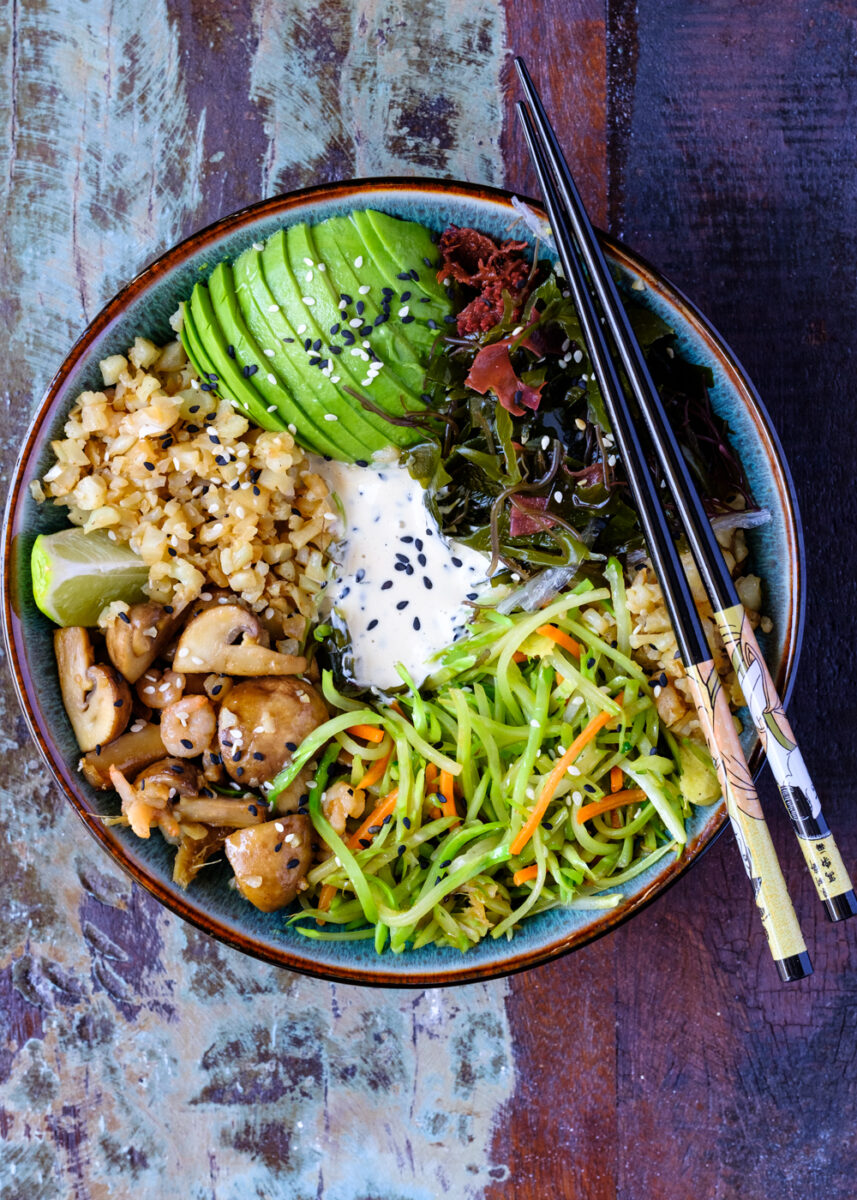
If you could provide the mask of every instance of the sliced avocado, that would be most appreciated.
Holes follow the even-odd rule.
[[[239,367],[227,350],[233,339],[232,331],[225,327],[216,309],[210,289],[211,279],[208,287],[198,284],[191,297],[190,309],[191,325],[188,332],[190,337],[195,336],[212,366],[218,391],[255,423],[268,430],[280,430],[284,428],[284,422],[277,412],[268,412],[264,401],[249,379],[244,378]],[[219,272],[222,277],[224,269],[229,270],[228,264],[219,264],[211,276],[212,281]]]
[[[349,296],[352,302],[339,314],[345,326],[355,332],[349,321],[357,320],[356,305],[359,300],[364,303],[365,324],[373,328],[367,339],[385,365],[373,387],[372,398],[388,411],[398,414],[405,408],[411,409],[424,407],[421,397],[427,352],[420,353],[406,334],[415,326],[402,326],[397,314],[398,302],[391,310],[391,317],[376,327],[374,322],[381,312],[384,299],[382,289],[387,286],[386,277],[378,271],[373,258],[359,237],[348,218],[333,218],[309,230],[318,259],[327,265],[326,277],[335,281],[334,287],[337,306],[341,295]],[[371,290],[364,295],[359,292],[360,286],[368,286]],[[362,264],[358,269],[354,265],[355,260]]]
[[[263,266],[270,290],[292,326],[306,325],[306,339],[321,340],[323,346],[328,340],[331,321],[324,327],[314,316],[315,303],[306,306],[303,298],[307,296],[315,301],[305,281],[299,286],[291,264],[285,231],[280,231],[266,242],[262,257]],[[387,446],[394,440],[390,433],[398,432],[382,419],[359,408],[356,403],[338,391],[330,409],[338,417],[338,422],[361,449],[354,457],[369,458],[374,452]],[[341,375],[342,385],[360,386],[360,376],[355,377],[349,366],[340,370],[339,363],[347,358],[344,351],[338,358],[336,374]],[[310,373],[308,380],[310,387],[315,380]]]
[[[224,357],[216,338],[212,335],[203,338],[200,334],[194,314],[193,295],[191,301],[185,305],[182,338],[190,360],[196,368],[205,388],[207,384],[217,395],[225,398],[251,420],[256,421],[255,408],[252,412],[244,396],[240,397],[230,394],[235,390],[232,386],[231,363]],[[267,428],[280,429],[283,425],[268,422]],[[196,306],[199,310],[201,298],[197,298]],[[265,420],[269,418],[269,414],[264,414]]]
[[[182,304],[182,325],[180,333],[180,339],[190,362],[201,379],[207,379],[209,373],[214,372],[214,368],[205,354],[204,348],[200,344],[193,325],[190,302]]]
[[[275,352],[264,356],[269,368],[284,382],[283,386],[289,397],[289,419],[296,427],[298,440],[309,448],[339,459],[355,457],[353,440],[340,436],[337,422],[324,421],[331,397],[336,394],[334,385],[317,369],[309,366],[303,340],[289,322],[269,289],[262,265],[261,251],[252,247],[240,255],[233,265],[236,297],[246,326],[258,344]],[[307,376],[306,383],[296,382]]]
[[[378,268],[390,277],[397,296],[410,292],[411,296],[404,300],[415,320],[407,326],[408,335],[416,344],[431,345],[437,333],[426,324],[430,318],[442,327],[444,318],[452,309],[444,288],[437,280],[437,268],[427,265],[426,258],[434,264],[439,254],[426,228],[413,222],[407,222],[372,209],[352,211],[351,218],[375,258]],[[417,274],[417,280],[399,278],[412,271]]]

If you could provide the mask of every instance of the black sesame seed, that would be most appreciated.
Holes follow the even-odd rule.
[[[216,433],[209,433],[209,439],[212,443],[216,444],[220,444],[220,439]]]
[[[542,827],[549,830],[552,830],[553,826],[551,822],[546,821],[542,821]]]
[[[451,314],[446,314],[443,318],[444,322],[448,324],[453,324],[457,322],[457,317]]]
[[[342,352],[342,347],[335,345],[329,345],[329,351],[335,355],[340,355]]]
[[[236,762],[240,760],[242,756],[241,750],[238,748],[232,756],[232,762]]]
[[[231,359],[235,359],[235,349],[234,345],[230,344],[227,347],[227,354]]]
[[[184,775],[184,768],[177,764],[172,764],[170,768],[171,772],[176,775]]]
[[[399,845],[397,849],[397,856],[401,857],[405,852],[406,847],[403,845]]]
[[[394,294],[394,290],[388,286],[386,286],[381,289],[382,295],[387,298],[391,298]]]
[[[517,389],[514,394],[514,399],[517,404],[520,404],[523,398],[523,394],[521,389]]]
[[[372,332],[373,326],[368,324],[360,328],[359,332],[362,337],[368,337]]]
[[[341,293],[339,298],[343,301],[348,305],[353,304],[353,298],[349,295],[345,293]]]
[[[154,464],[148,461],[144,462],[144,466],[147,470],[151,471],[155,470]]]
[[[252,804],[248,806],[248,812],[252,815],[258,815],[258,809],[256,805]]]
[[[199,430],[199,426],[192,424],[188,424],[186,427],[186,432],[193,434],[197,433]]]
[[[170,557],[177,557],[177,552],[174,547],[168,547],[167,550]]]
[[[398,611],[402,611],[408,606],[409,602],[408,600],[404,600],[397,603],[396,607]]]
[[[401,323],[406,324],[413,323],[414,319],[413,315],[407,314],[401,318]]]
[[[371,839],[367,838],[360,838],[359,841],[360,847],[366,849],[371,845]]]
[[[165,605],[164,608],[164,612],[168,614],[172,614],[174,610],[172,605]]]
[[[210,753],[210,758],[213,765],[222,765],[222,756],[218,753]]]
[[[374,835],[380,832],[381,828],[381,824],[375,824],[368,828],[367,832]]]
[[[385,580],[381,586],[381,590],[389,590],[393,585],[393,580]]]
[[[239,779],[244,775],[244,767],[237,767],[235,771],[236,775]]]
[[[274,852],[277,853],[281,852],[283,846],[283,842],[281,841],[276,843],[274,847]]]
[[[362,316],[365,309],[365,305],[362,300],[358,300],[355,306],[355,311],[358,316]]]
[[[355,337],[351,330],[343,330],[342,334],[344,343],[348,346],[352,346],[355,341]]]
[[[287,864],[287,869],[293,869],[299,866],[299,858],[291,858]]]
[[[477,592],[470,592],[465,595],[468,600],[475,600],[479,597]]]
[[[293,344],[294,344],[295,340],[294,338],[288,337],[284,337],[281,339],[284,343]]]
[[[423,261],[426,266],[430,268],[432,267],[432,263],[431,261],[428,257],[424,256]]]
[[[187,749],[193,749],[193,744],[190,739],[182,738],[180,740],[183,747]]]
[[[114,708],[121,708],[124,704],[124,699],[121,698],[114,702]]]
[[[394,564],[394,570],[401,572],[406,571],[407,567],[407,562],[399,562]]]
[[[207,383],[200,384],[200,390],[204,392],[210,392],[213,390],[211,384]]]
[[[259,761],[263,761],[265,757],[263,753],[257,751],[253,752],[253,756],[254,760]]]
[[[261,468],[252,468],[249,473],[249,477],[252,482],[256,482],[260,476],[261,472]]]
[[[223,466],[228,464],[229,460],[226,456],[221,455],[217,455],[215,458],[215,462],[219,465]]]
[[[440,863],[440,869],[442,870],[448,867],[451,863],[452,859],[447,859]]]
[[[429,318],[427,322],[428,327],[433,330],[440,329],[438,324],[433,318]]]
[[[392,814],[388,814],[381,822],[382,826],[389,824],[392,818]]]
[[[591,657],[587,659],[587,668],[592,669],[595,665],[595,657]]]
[[[410,300],[412,293],[408,290],[402,292],[400,297],[401,301],[405,301]]]
[[[584,784],[584,790],[591,794],[595,794],[596,788],[592,785],[588,784]]]
[[[377,315],[373,322],[373,326],[377,327],[381,325],[387,321],[390,314],[382,312]]]
[[[365,576],[365,571],[363,568],[359,568],[355,575],[355,580],[357,583],[362,582]]]
[[[420,566],[425,567],[427,564],[427,560],[425,554],[418,554],[418,562]]]
[[[188,411],[191,413],[195,413],[199,411],[199,405],[194,405],[190,407]]]
[[[433,584],[430,578],[424,575],[423,580],[424,585],[427,590],[431,590],[433,588]]]
[[[321,348],[322,343],[321,339],[316,339],[312,344],[314,350],[319,351]]]
[[[295,752],[297,748],[297,744],[291,741],[287,741],[285,744],[285,748],[291,752]]]
[[[415,617],[412,623],[415,631],[419,631],[421,627],[421,623],[419,617]]]
[[[308,351],[312,345],[312,341],[310,338],[306,338],[303,343],[304,349]]]
[[[127,624],[131,623],[127,613],[121,611],[119,614],[120,619]]]
[[[258,365],[254,364],[250,364],[243,368],[243,372],[244,377],[248,378],[258,372]]]
[[[252,491],[253,491],[254,496],[258,496],[261,494],[260,491],[259,487],[257,485],[253,485]]]
[[[378,619],[372,619],[367,626],[367,631],[373,630],[378,624]]]
[[[415,282],[419,282],[419,275],[416,269],[412,268],[409,272],[410,278]]]
[[[212,695],[215,696],[219,694],[222,689],[222,685],[216,684],[212,689]]]
[[[341,324],[337,323],[330,327],[330,334],[334,336],[339,332]]]
[[[402,272],[397,274],[396,278],[403,281],[406,281],[410,279],[410,272]]]

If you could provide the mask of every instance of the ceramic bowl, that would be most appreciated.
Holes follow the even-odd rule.
[[[515,216],[509,193],[485,187],[429,180],[383,179],[327,185],[267,200],[220,220],[171,249],[134,279],[104,308],[74,346],[49,387],[28,432],[12,479],[4,530],[4,626],[11,667],[23,711],[44,760],[93,837],[127,871],[173,912],[234,947],[284,967],[334,980],[394,986],[438,986],[485,979],[539,964],[587,943],[632,916],[696,861],[727,821],[723,805],[698,810],[689,823],[687,849],[680,860],[659,863],[624,889],[623,903],[610,912],[551,911],[526,922],[510,941],[486,939],[467,953],[431,947],[413,953],[376,955],[370,942],[327,943],[306,939],[286,925],[283,914],[261,914],[228,886],[228,867],[212,866],[185,892],[171,881],[173,850],[157,835],[144,842],[122,827],[105,827],[99,816],[118,811],[116,795],[92,791],[75,769],[80,756],[61,703],[52,650],[52,625],[32,604],[28,553],[36,535],[64,526],[63,510],[33,502],[28,485],[51,466],[50,440],[59,436],[68,410],[81,390],[100,386],[99,359],[126,349],[137,335],[169,339],[168,319],[202,272],[290,222],[315,222],[360,207],[375,207],[441,230],[448,224],[471,225],[495,235],[505,234]],[[625,247],[607,240],[607,252],[640,299],[665,318],[676,331],[681,353],[713,372],[712,406],[728,421],[757,500],[772,512],[772,521],[750,534],[753,566],[765,581],[765,607],[775,623],[765,649],[781,694],[788,692],[799,650],[802,616],[802,550],[800,528],[788,470],[765,410],[732,352],[688,300]],[[748,736],[746,748],[758,765],[759,745]]]

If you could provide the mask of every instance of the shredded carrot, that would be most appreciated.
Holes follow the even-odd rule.
[[[429,809],[428,815],[432,820],[441,819],[444,815],[442,809],[436,806]]]
[[[623,771],[620,766],[616,765],[611,769],[610,776],[610,787],[612,793],[616,793],[622,790],[624,779]]]
[[[513,876],[513,881],[516,886],[526,881],[537,877],[539,868],[537,864],[534,863],[515,872]]]
[[[602,712],[595,716],[574,740],[567,750],[557,762],[547,777],[538,800],[525,823],[512,843],[510,849],[512,855],[519,855],[531,838],[542,819],[564,774],[586,745],[595,738],[599,730],[615,719],[615,715],[607,712]]]
[[[363,822],[354,834],[350,836],[346,844],[351,851],[366,848],[362,843],[373,839],[376,832],[369,832],[373,827],[382,825],[385,819],[393,813],[398,796],[398,787],[382,799],[380,803]],[[319,897],[318,909],[322,911],[327,911],[337,889],[332,885],[326,884],[322,887]]]
[[[434,762],[429,762],[426,767],[425,776],[425,793],[427,794],[436,791],[436,784],[439,771],[437,766]]]
[[[616,792],[597,801],[580,807],[575,814],[575,819],[579,824],[604,812],[641,801],[646,799],[646,794],[643,789],[633,788]]]
[[[386,735],[384,730],[379,727],[363,724],[359,724],[348,728],[346,732],[353,737],[358,737],[364,740],[374,743],[381,743]]]
[[[562,686],[564,679],[562,675],[557,671],[555,674],[555,681],[557,687]]]
[[[441,806],[442,812],[444,816],[458,816],[455,805],[453,776],[449,772],[441,770],[440,775],[440,785],[439,790],[444,799],[444,803]]]
[[[523,662],[528,661],[528,656],[522,651],[516,651],[512,657],[512,661],[517,664]]]
[[[376,759],[356,785],[356,789],[365,789],[373,785],[383,778],[392,756],[393,748],[384,756]]]
[[[547,637],[570,652],[575,658],[580,658],[581,654],[581,648],[580,644],[563,631],[550,624],[546,624],[539,627],[536,632],[539,634]]]
[[[400,716],[404,717],[405,715],[403,710],[399,701],[394,699],[390,704],[390,708]]]

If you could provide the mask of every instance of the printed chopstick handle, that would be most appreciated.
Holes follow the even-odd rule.
[[[802,978],[812,973],[809,956],[743,752],[735,728],[730,710],[713,661],[709,660],[686,668],[699,720],[715,765],[728,813],[746,871],[751,883],[771,952],[782,980],[786,982]]]
[[[821,804],[743,606],[737,605],[714,614],[715,619],[749,709],[817,891],[831,920],[836,921],[857,913],[857,902],[851,881],[821,810]]]

